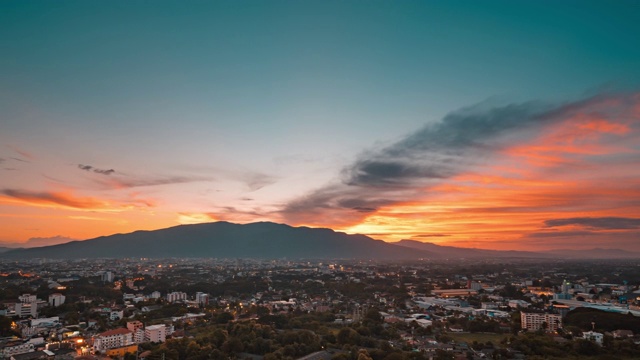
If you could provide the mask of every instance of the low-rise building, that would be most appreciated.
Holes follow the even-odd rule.
[[[97,351],[103,352],[109,349],[124,347],[131,345],[133,345],[133,336],[132,332],[128,329],[124,328],[119,328],[104,332],[98,335],[94,339],[94,350]]]
[[[603,342],[604,334],[593,331],[589,331],[587,332],[583,332],[583,338],[587,340],[593,341],[597,344],[601,346],[602,346]]]
[[[152,325],[145,328],[145,340],[150,342],[161,343],[166,341],[166,325]]]

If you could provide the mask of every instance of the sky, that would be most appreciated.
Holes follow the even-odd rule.
[[[409,239],[463,247],[527,250],[617,248],[640,251],[640,2],[635,1],[515,1],[110,1],[25,1],[0,1],[0,245],[35,246],[60,241],[212,221],[250,222],[271,221],[298,226],[325,227],[389,241]]]

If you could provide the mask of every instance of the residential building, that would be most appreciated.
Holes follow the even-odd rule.
[[[144,342],[144,335],[145,335],[143,322],[138,321],[130,321],[132,322],[127,322],[127,329],[131,331],[133,335],[133,342],[137,344]]]
[[[145,340],[148,341],[158,343],[165,342],[166,338],[166,325],[152,325],[145,328]]]
[[[171,303],[175,303],[174,302],[187,300],[187,294],[183,292],[171,292],[173,293],[168,293],[166,296],[167,301]]]
[[[36,318],[38,313],[38,309],[37,302],[35,301],[31,303],[20,302],[15,304],[15,314],[21,318],[28,317]]]
[[[123,328],[119,328],[104,332],[98,335],[94,339],[94,350],[102,352],[107,350],[117,348],[133,345],[133,338],[132,333],[129,329]]]
[[[562,318],[559,314],[537,313],[521,312],[521,328],[531,331],[536,331],[542,329],[548,332],[556,332],[558,328],[562,327]]]
[[[195,301],[197,302],[199,306],[207,306],[209,303],[209,294],[204,293],[200,292],[197,292],[195,297]]]

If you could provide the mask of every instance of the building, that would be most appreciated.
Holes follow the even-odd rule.
[[[169,303],[174,303],[174,302],[187,300],[187,294],[183,292],[171,292],[173,293],[168,293],[166,296],[166,298]]]
[[[22,354],[35,351],[34,343],[28,342],[24,342],[20,340],[4,343],[0,343],[0,358],[9,358],[14,355],[18,354]]]
[[[110,271],[105,271],[101,276],[101,280],[104,282],[109,282],[107,283],[113,282],[114,278],[114,274]]]
[[[121,320],[124,316],[124,311],[122,310],[111,310],[109,316],[110,320],[113,321]]]
[[[562,318],[559,314],[536,313],[521,312],[521,328],[530,331],[535,331],[543,329],[548,332],[556,332],[562,325]]]
[[[444,297],[442,298],[453,297],[465,297],[475,295],[477,295],[478,292],[476,290],[468,289],[441,289],[439,290],[432,290],[432,293],[437,296]]]
[[[15,304],[15,314],[20,317],[23,318],[29,317],[36,318],[38,313],[38,309],[37,302],[33,301],[35,302],[29,303],[21,302]]]
[[[115,348],[105,350],[105,355],[114,358],[123,358],[127,353],[132,354],[136,354],[138,350],[138,344],[133,344],[135,345],[131,345]]]
[[[195,297],[195,301],[197,302],[199,306],[207,306],[209,303],[209,295],[205,293],[199,292],[197,292]]]
[[[59,293],[56,293],[49,295],[49,299],[48,301],[50,306],[55,307],[62,305],[65,301],[65,296]]]
[[[36,295],[24,294],[18,297],[18,298],[21,303],[32,303],[37,301],[37,299]]]
[[[132,322],[127,322],[127,329],[131,331],[133,335],[133,342],[137,344],[144,342],[144,326],[142,322],[138,321],[130,321]]]
[[[521,308],[528,308],[530,305],[531,304],[523,300],[509,300],[508,302],[508,306],[511,308],[515,309],[520,307]]]
[[[130,346],[133,345],[133,338],[132,333],[129,329],[123,328],[119,328],[104,332],[98,335],[94,339],[94,350],[97,351],[103,352],[109,349],[112,349]]]
[[[603,335],[604,334],[593,331],[589,331],[587,332],[583,332],[583,338],[587,340],[593,341],[597,344],[601,346],[602,346],[603,342]]]
[[[148,341],[158,343],[165,342],[166,338],[166,325],[152,325],[145,328],[145,340]]]

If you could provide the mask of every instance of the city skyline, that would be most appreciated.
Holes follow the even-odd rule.
[[[0,69],[0,244],[22,244],[33,238],[64,237],[74,239],[221,220],[241,223],[271,221],[297,226],[325,227],[389,241],[411,239],[464,247],[525,250],[615,248],[640,251],[640,93],[638,5],[633,2],[534,3],[490,2],[486,3],[352,2],[139,2],[91,3],[71,1],[53,4],[24,1],[0,4],[0,46],[3,50]]]

